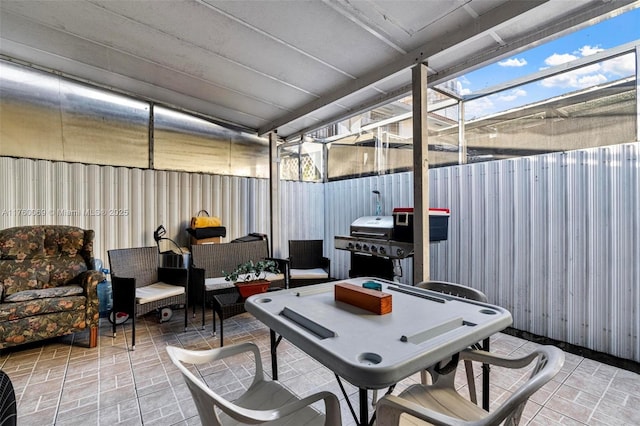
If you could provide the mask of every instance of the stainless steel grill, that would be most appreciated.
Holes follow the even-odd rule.
[[[349,277],[372,276],[394,280],[402,276],[401,259],[413,256],[413,243],[393,240],[394,216],[366,216],[357,219],[350,225],[350,236],[334,236],[335,249],[351,251],[351,268],[349,272]]]
[[[394,220],[392,216],[366,216],[357,219],[351,224],[350,231],[350,236],[336,236],[334,240],[335,249],[346,250],[353,252],[392,259],[402,259],[413,255],[413,243],[397,241],[393,240],[393,236]]]

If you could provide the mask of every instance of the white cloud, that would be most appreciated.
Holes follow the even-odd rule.
[[[581,77],[577,80],[578,87],[585,88],[593,86],[607,82],[608,80],[606,76],[602,74],[594,74],[592,75],[588,75]]]
[[[578,89],[585,88],[608,81],[607,77],[599,71],[598,73],[599,67],[587,67],[585,68],[591,68],[590,72],[583,69],[576,70],[555,76],[542,80],[541,85],[548,88],[558,87],[563,88],[569,88]]]
[[[635,57],[632,53],[599,63],[586,66],[555,76],[542,80],[541,85],[548,88],[558,87],[568,89],[581,89],[604,83],[615,79],[621,77],[633,75],[635,71]],[[554,54],[545,60],[546,65],[558,65],[573,59],[578,59],[574,55],[568,54]],[[603,50],[598,47],[584,46],[578,50],[582,55],[587,56]]]
[[[471,94],[472,92],[472,90],[468,88],[461,88],[459,92],[459,93],[461,96],[465,96]]]
[[[527,61],[523,58],[511,58],[504,61],[498,62],[498,65],[505,67],[521,67],[527,65]]]
[[[523,97],[527,95],[527,92],[523,89],[519,88],[511,91],[506,94],[501,95],[496,98],[500,101],[506,102],[510,102],[515,100],[520,97]]]
[[[468,120],[487,115],[494,112],[496,107],[492,100],[491,101],[491,96],[488,96],[470,101],[465,104],[465,118]]]
[[[609,60],[602,63],[602,71],[608,73],[612,74],[616,76],[627,76],[635,74],[635,55],[632,53],[626,55]]]
[[[555,53],[544,60],[545,64],[549,66],[554,66],[558,65],[578,59],[578,57],[574,55],[570,54],[561,54]]]
[[[586,45],[578,49],[581,55],[583,56],[587,56],[595,54],[603,51],[605,50],[597,46],[592,46]]]

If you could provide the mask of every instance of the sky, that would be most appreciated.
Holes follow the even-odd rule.
[[[640,39],[640,7],[631,11],[523,52],[458,78],[457,91],[464,96],[475,91],[489,87],[551,67]],[[469,119],[513,108],[544,99],[548,99],[558,95],[620,79],[635,74],[635,56],[631,54],[602,63],[596,64],[503,92],[468,102],[465,107],[466,118]]]

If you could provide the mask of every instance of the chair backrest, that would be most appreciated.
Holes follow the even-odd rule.
[[[490,425],[496,424],[515,425],[519,424],[523,410],[529,398],[553,378],[561,369],[564,364],[565,356],[564,351],[554,346],[546,345],[539,347],[527,356],[516,361],[511,360],[499,361],[491,361],[490,364],[509,368],[523,368],[535,360],[535,366],[528,380],[521,386],[515,390],[507,400],[485,418],[485,424]],[[471,354],[470,359],[474,360]]]
[[[415,286],[421,288],[455,296],[471,300],[482,302],[488,302],[487,296],[482,292],[473,288],[454,283],[441,281],[424,281],[416,284]]]
[[[397,421],[404,412],[423,421],[432,422],[436,419],[441,424],[446,424],[486,426],[503,424],[513,426],[518,425],[525,405],[530,397],[552,379],[561,369],[564,363],[564,352],[558,348],[550,345],[537,347],[533,352],[517,358],[506,357],[493,353],[477,350],[466,349],[460,353],[461,360],[469,360],[503,368],[492,370],[492,374],[505,374],[501,381],[517,380],[516,389],[503,403],[493,405],[490,413],[478,408],[474,415],[465,406],[465,398],[451,393],[443,394],[438,390],[445,389],[455,392],[455,371],[440,377],[431,385],[413,385],[404,391],[409,397],[402,393],[398,396],[387,395],[378,402],[376,412],[379,423],[387,426],[401,424]],[[523,384],[523,378],[506,369],[526,369],[533,364],[531,375]],[[421,406],[417,399],[426,404]],[[461,418],[470,418],[469,422]]]
[[[215,409],[216,406],[220,408],[227,414],[231,416],[238,415],[235,404],[228,401],[210,388],[188,368],[185,364],[201,364],[212,361],[209,356],[200,351],[196,351],[188,350],[172,346],[167,346],[166,349],[172,362],[179,368],[194,400],[200,418],[201,424],[206,425],[220,426],[221,423]],[[255,358],[255,375],[253,380],[254,384],[257,380],[263,380],[264,376],[262,366],[259,350],[255,345],[251,345],[251,350]],[[239,354],[245,351],[248,346],[245,344],[225,347],[225,352],[233,351],[234,346]]]
[[[108,255],[112,275],[121,278],[135,278],[136,282],[136,287],[140,287],[152,284],[158,282],[159,253],[157,247],[142,247],[138,248],[130,248],[109,250]]]
[[[17,414],[16,399],[13,385],[8,375],[4,371],[0,370],[0,426],[15,426],[17,423]]]
[[[323,240],[289,240],[289,253],[290,267],[296,269],[309,269],[321,267],[323,266],[322,257],[323,259]]]
[[[192,265],[197,268],[201,268],[205,270],[205,278],[215,278],[224,276],[224,272],[229,273],[234,271],[238,265],[251,260],[255,262],[263,260],[269,256],[268,240],[266,240],[216,244],[192,245],[191,250],[191,257]]]

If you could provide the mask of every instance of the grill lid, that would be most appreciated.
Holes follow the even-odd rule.
[[[383,239],[392,239],[394,222],[393,216],[365,216],[357,219],[351,224],[350,231],[350,235],[356,237],[361,237]]]

